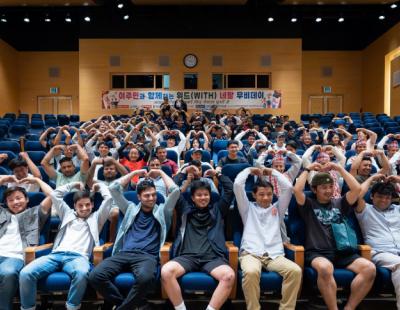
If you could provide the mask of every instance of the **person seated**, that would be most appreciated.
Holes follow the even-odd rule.
[[[286,147],[285,143],[286,137],[285,133],[281,131],[282,132],[277,132],[276,137],[276,142],[269,145],[268,150],[274,151],[276,152],[281,151],[286,149]]]
[[[4,191],[3,196],[5,207],[0,206],[0,218],[2,219],[0,223],[0,309],[13,310],[12,302],[18,287],[19,274],[24,265],[24,251],[26,247],[35,246],[39,245],[39,239],[40,231],[43,227],[50,213],[52,203],[49,196],[52,192],[52,188],[40,179],[33,177],[17,180],[15,176],[0,176],[0,185],[4,185],[8,183],[14,183],[18,186],[10,187]],[[28,209],[29,200],[26,190],[18,185],[35,185],[40,187],[42,191],[47,197],[37,206]]]
[[[329,153],[333,154],[337,161],[340,166],[344,167],[345,157],[340,150],[329,145],[321,147],[320,145],[315,145],[308,148],[302,157],[303,163],[303,167],[307,167],[311,164],[312,160],[312,155],[315,150],[319,152],[316,158],[316,162],[320,164],[323,170],[324,171],[330,174],[331,177],[334,181],[334,192],[333,194],[334,198],[340,198],[343,181],[342,183],[341,175],[338,171],[329,169],[329,164],[333,162]],[[311,184],[313,178],[317,172],[311,171],[308,176],[308,183]]]
[[[388,134],[384,136],[377,145],[377,148],[383,150],[384,150],[384,146],[386,145],[387,152],[386,154],[389,160],[398,150],[399,152],[399,146],[398,141],[400,138],[400,134]]]
[[[104,298],[107,303],[115,305],[118,310],[129,310],[139,306],[143,309],[151,309],[145,298],[146,294],[153,285],[156,279],[156,273],[159,262],[159,256],[160,250],[164,243],[172,221],[173,210],[179,198],[179,189],[174,183],[162,170],[153,169],[148,172],[144,170],[136,171],[130,173],[113,183],[110,188],[113,199],[118,206],[124,217],[118,232],[111,257],[107,258],[94,268],[89,277],[89,282]],[[153,181],[148,178],[138,183],[136,190],[140,203],[136,204],[125,199],[123,195],[123,189],[130,181],[133,173],[151,178],[162,177],[169,194],[164,203],[157,204],[157,192]],[[122,294],[113,281],[116,276],[126,270],[131,271],[135,277],[135,283],[126,297]]]
[[[357,202],[360,192],[360,186],[353,176],[340,165],[333,163],[328,164],[327,169],[337,171],[348,185],[349,191],[339,199],[334,198],[334,180],[329,173],[321,172],[322,166],[318,163],[314,163],[303,170],[293,189],[299,212],[305,224],[305,264],[315,269],[318,275],[317,284],[319,290],[328,309],[338,309],[336,296],[337,286],[333,275],[334,267],[345,268],[355,273],[355,277],[351,283],[351,292],[344,309],[356,309],[357,305],[362,301],[372,287],[375,278],[376,270],[375,265],[352,250],[339,251],[336,246],[335,236],[331,224],[342,222],[343,218],[352,210],[352,205]],[[316,198],[307,197],[304,192],[304,187],[310,171],[317,171],[311,182],[311,188]]]
[[[108,134],[103,134],[98,131],[85,143],[85,149],[89,157],[90,161],[92,161],[97,157],[103,158],[111,155],[113,158],[118,159],[118,150],[121,146],[121,144],[116,136],[110,133]],[[106,141],[106,138],[110,140],[113,145],[112,149]],[[98,152],[99,153],[98,157],[94,152]]]
[[[302,165],[302,161],[300,157],[294,153],[287,151],[282,151],[275,155],[272,159],[272,163],[271,167],[279,172],[285,176],[286,176],[290,183],[293,184],[295,180],[298,175]],[[279,185],[278,179],[273,176],[275,175],[266,176],[268,182],[270,182],[273,186],[274,194],[279,197],[282,191]],[[265,159],[269,152],[264,152],[259,158],[256,163],[256,167],[262,168],[265,167]],[[291,164],[290,168],[285,172],[286,160],[290,160]],[[282,155],[286,155],[286,159],[284,156]]]
[[[112,157],[108,156],[103,158],[96,158],[92,161],[91,168],[90,166],[87,176],[87,180],[86,182],[90,188],[96,183],[103,183],[108,186],[117,179],[118,172],[122,176],[126,175],[128,172],[127,168],[120,163],[119,161]],[[95,177],[95,172],[99,170],[97,168],[101,165],[103,168],[103,172],[104,180],[100,180]]]
[[[284,252],[283,241],[281,235],[281,226],[292,195],[292,183],[282,174],[276,170],[263,167],[265,168],[247,168],[238,174],[235,180],[234,187],[234,191],[239,212],[244,226],[242,239],[240,247],[240,255],[239,259],[241,268],[243,273],[242,284],[243,292],[245,297],[247,309],[252,310],[260,309],[260,283],[261,269],[264,268],[270,271],[275,271],[283,277],[282,290],[282,298],[280,304],[280,309],[295,309],[297,297],[301,284],[302,272],[301,268],[293,262],[284,257]],[[256,202],[249,202],[245,189],[245,184],[249,175],[257,176],[258,179],[253,188],[252,194]],[[279,197],[278,201],[272,204],[273,194],[273,185],[265,179],[265,176],[272,176],[276,178],[281,189],[282,193]]]
[[[146,165],[146,163],[151,153],[145,151],[140,145],[134,144],[132,142],[128,142],[118,150],[119,155],[120,159],[120,164],[126,166],[130,171],[134,171],[143,169]],[[130,148],[127,156],[124,155],[124,150],[129,146]],[[138,176],[134,176],[132,181],[136,183],[138,182]]]
[[[372,131],[365,128],[358,128],[356,129],[357,135],[357,142],[365,142],[365,148],[357,151],[357,143],[352,143],[351,147],[352,150],[356,150],[359,154],[362,150],[366,149],[370,151],[374,150],[375,148],[375,144],[377,140],[378,137],[376,133]]]
[[[162,130],[155,136],[157,141],[161,142],[164,141],[164,135],[167,135],[167,142],[166,140],[167,145],[166,150],[171,150],[176,152],[177,156],[177,163],[179,167],[180,161],[180,157],[181,153],[185,150],[186,144],[186,138],[184,134],[181,131],[177,130]],[[178,136],[180,140],[178,144],[177,143],[177,142]]]
[[[397,233],[400,226],[400,205],[392,203],[392,199],[398,197],[398,193],[394,185],[400,183],[400,176],[394,176],[386,177],[382,174],[375,174],[367,179],[361,186],[361,191],[359,196],[358,203],[355,209],[357,218],[362,232],[365,243],[371,246],[372,250],[372,261],[378,266],[388,268],[392,273],[392,280],[395,291],[397,303],[397,308],[400,309],[400,269],[398,268],[400,261],[398,246],[400,242],[400,235]],[[373,204],[366,203],[364,197],[371,187],[370,193]]]
[[[19,283],[20,289],[21,305],[21,309],[35,309],[36,304],[37,282],[52,273],[61,270],[66,273],[71,277],[71,284],[66,303],[66,308],[72,310],[80,308],[81,302],[87,287],[87,281],[90,268],[90,259],[94,247],[100,245],[99,234],[103,227],[109,216],[112,205],[112,200],[107,186],[103,184],[94,184],[92,193],[84,190],[84,184],[80,182],[74,182],[59,187],[51,193],[51,197],[52,203],[61,221],[60,229],[55,238],[53,248],[51,253],[47,255],[39,257],[21,270]],[[74,203],[74,209],[70,208],[63,199],[64,195],[72,191],[72,189],[79,190],[74,193],[73,199]],[[99,191],[103,198],[103,202],[97,211],[93,212],[94,204],[94,192]]]
[[[156,148],[155,154],[156,156],[159,160],[161,164],[162,165],[169,166],[171,169],[173,175],[175,175],[179,169],[177,164],[176,162],[172,160],[167,158],[167,150],[165,147],[159,146]]]
[[[60,167],[60,172],[55,169],[53,164],[50,163],[56,153],[65,150],[67,147],[64,145],[57,145],[52,148],[46,155],[43,159],[41,163],[47,175],[56,182],[56,187],[62,186],[69,183],[76,182],[80,182],[85,183],[88,170],[89,170],[89,160],[88,156],[84,150],[79,144],[75,144],[68,146],[68,150],[69,149],[77,152],[77,156],[81,162],[80,168],[77,172],[75,166],[71,157],[64,157],[59,161]]]
[[[257,130],[250,128],[246,130],[241,132],[235,136],[234,140],[238,141],[240,150],[247,156],[251,147],[257,139],[258,140],[262,140],[268,142],[269,142],[266,136],[265,137],[263,133],[257,131]],[[246,136],[247,134],[247,144],[244,144],[241,142],[242,138]]]
[[[217,170],[220,171],[222,170],[222,167],[228,164],[248,163],[248,162],[245,158],[238,155],[239,149],[239,145],[238,141],[234,140],[230,140],[227,145],[228,155],[226,156],[221,158],[218,163]]]
[[[355,178],[361,184],[367,180],[371,176],[373,164],[372,160],[375,156],[382,166],[379,170],[378,168],[377,173],[386,175],[387,174],[391,174],[391,169],[390,164],[383,150],[378,150],[378,149],[371,152],[365,150],[358,154],[354,161],[352,162],[350,172]]]
[[[182,193],[186,192],[190,192],[190,187],[193,181],[199,180],[204,182],[210,185],[211,191],[218,194],[218,191],[212,179],[206,177],[211,174],[213,169],[210,169],[205,172],[203,177],[202,164],[199,160],[192,160],[185,168],[181,170],[181,172],[176,175],[174,179],[175,183],[180,187]]]
[[[35,177],[41,179],[41,175],[40,171],[37,167],[32,161],[29,156],[26,152],[20,152],[19,157],[15,158],[8,163],[9,167],[12,171],[14,176],[17,181],[15,182],[9,182],[7,185],[8,188],[18,186],[24,188],[28,192],[40,192],[40,187],[37,182],[29,183],[19,183],[19,181],[28,177]]]
[[[207,310],[220,309],[228,297],[234,284],[235,278],[235,273],[228,263],[226,255],[226,250],[224,232],[224,219],[234,198],[232,181],[228,177],[214,171],[209,176],[217,175],[219,181],[223,189],[220,200],[215,202],[211,202],[211,189],[208,183],[199,180],[192,183],[190,191],[191,197],[191,202],[186,200],[182,194],[177,204],[176,209],[178,221],[177,230],[184,233],[178,233],[173,245],[173,259],[164,265],[161,270],[162,284],[169,298],[176,310],[185,310],[186,308],[182,296],[181,290],[177,279],[186,273],[194,271],[202,271],[206,272],[219,282],[208,305]]]
[[[328,129],[325,133],[323,141],[324,144],[329,144],[331,143],[334,147],[339,149],[342,153],[345,153],[347,145],[353,138],[352,134],[351,134],[347,131],[344,129],[338,128],[336,129]]]
[[[198,149],[203,149],[208,151],[209,149],[209,142],[208,137],[204,131],[200,131],[190,130],[186,137],[186,148],[187,150]],[[200,143],[200,138],[203,139],[203,144]]]

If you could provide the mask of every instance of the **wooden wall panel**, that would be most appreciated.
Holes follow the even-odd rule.
[[[31,113],[37,113],[37,96],[72,96],[73,102],[73,113],[79,113],[79,59],[78,52],[18,52],[19,84],[19,107],[22,112]],[[49,77],[49,67],[56,67],[60,69],[60,77]],[[50,87],[59,87],[59,94],[55,95],[50,95]]]
[[[109,72],[169,72],[171,77],[170,88],[174,90],[179,90],[183,88],[183,73],[188,72],[196,72],[199,76],[199,89],[211,89],[211,72],[272,72],[272,88],[281,90],[283,94],[283,108],[272,112],[279,114],[290,114],[293,118],[298,119],[301,112],[300,100],[301,96],[301,40],[297,39],[170,39],[136,39],[114,40],[81,39],[80,43],[79,62],[79,74],[80,114],[83,119],[93,118],[104,112],[101,108],[101,95],[102,91],[109,89]],[[186,69],[183,64],[183,56],[188,53],[195,53],[199,59],[199,65],[193,69]],[[260,55],[270,54],[272,58],[272,65],[266,68],[260,66]],[[112,54],[121,56],[121,67],[109,67],[109,58]],[[166,55],[170,57],[170,67],[158,67],[158,59],[159,55]],[[223,67],[212,67],[211,62],[214,55],[223,55]],[[124,113],[130,111],[118,110],[111,113]]]
[[[384,89],[385,67],[385,55],[399,47],[400,47],[400,23],[398,23],[383,35],[367,47],[363,52],[363,85],[362,94],[363,110],[365,111],[377,113],[383,113],[384,109]]]
[[[400,115],[400,85],[396,87],[393,88],[392,84],[393,80],[393,73],[396,71],[400,71],[400,56],[391,61],[391,67],[391,115]]]
[[[362,83],[362,51],[303,51],[302,82],[302,111],[308,114],[308,99],[310,95],[323,95],[322,86],[332,86],[332,95],[343,95],[344,99],[343,112],[359,111],[362,103],[361,99]],[[331,67],[333,74],[329,77],[322,77],[322,67]]]
[[[0,103],[0,116],[3,116],[7,112],[11,112],[18,113],[18,70],[17,51],[2,40],[0,40],[0,92],[1,96]]]

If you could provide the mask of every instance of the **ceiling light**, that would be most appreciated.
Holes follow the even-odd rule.
[[[339,24],[340,23],[344,22],[344,18],[342,17],[341,16],[338,20]]]
[[[291,20],[292,23],[296,23],[297,22],[297,18],[296,17],[292,17]]]
[[[121,9],[124,7],[124,4],[122,3],[118,3],[117,6],[120,10]]]
[[[391,4],[390,8],[393,9],[397,8],[397,4],[396,3],[392,3],[394,4]]]
[[[86,22],[90,22],[91,20],[91,18],[89,16],[85,16],[84,19]]]
[[[316,22],[318,23],[322,21],[322,18],[318,17],[315,19],[315,23]]]
[[[70,23],[72,22],[72,20],[69,14],[67,14],[65,18],[65,22]]]
[[[128,20],[129,19],[129,15],[127,14],[123,16],[124,21],[125,20]]]
[[[384,20],[385,18],[385,16],[384,15],[380,15],[379,18],[379,20]]]
[[[273,22],[274,20],[274,18],[273,17],[269,17],[268,20],[268,22]]]
[[[29,17],[26,17],[22,20],[26,23],[29,23],[30,21]]]
[[[6,23],[7,21],[6,16],[4,15],[2,15],[0,19],[0,20],[2,23]]]
[[[44,20],[47,24],[48,23],[51,22],[51,18],[50,18],[49,14],[46,14]]]

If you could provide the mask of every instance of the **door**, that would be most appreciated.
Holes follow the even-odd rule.
[[[310,96],[309,99],[309,114],[324,114],[325,107],[324,106],[324,100],[323,96]]]
[[[341,95],[331,95],[327,96],[321,95],[311,95],[313,96],[309,96],[309,104],[308,113],[313,114],[324,114],[329,112],[335,114],[340,113],[342,112],[343,102],[343,96]]]
[[[38,110],[37,108],[37,113],[44,114],[64,114],[68,115],[72,114],[72,96],[60,96],[56,97],[52,96],[39,96],[37,100]]]
[[[326,105],[327,107],[327,111],[325,112],[330,112],[335,114],[343,112],[342,111],[342,106],[343,96],[326,96],[325,99],[327,103]]]

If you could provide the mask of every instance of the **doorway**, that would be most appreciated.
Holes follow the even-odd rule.
[[[38,96],[37,99],[37,113],[44,114],[62,114],[71,115],[72,113],[72,96]]]
[[[319,114],[332,113],[336,114],[342,112],[343,104],[343,95],[311,95],[310,97],[309,95],[309,100],[308,113],[311,114]]]

